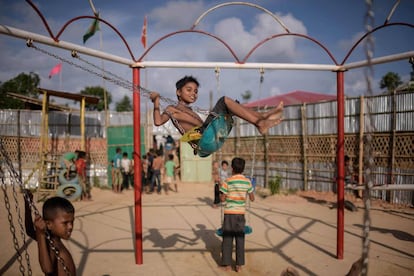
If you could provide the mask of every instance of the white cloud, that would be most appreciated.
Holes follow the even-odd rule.
[[[155,26],[157,29],[170,30],[185,29],[189,29],[193,24],[197,18],[205,9],[203,1],[168,1],[165,5],[153,9],[149,16],[154,22],[156,22]]]

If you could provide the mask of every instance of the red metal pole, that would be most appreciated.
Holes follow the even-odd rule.
[[[133,68],[133,133],[134,149],[133,153],[134,167],[134,191],[135,213],[135,246],[136,264],[143,264],[143,258],[142,235],[142,197],[141,190],[142,192],[141,173],[141,138],[140,131],[141,133],[140,118],[140,98],[139,89],[140,81],[139,68]]]
[[[344,247],[344,177],[345,173],[344,160],[344,119],[345,109],[344,86],[344,71],[338,71],[337,74],[337,137],[337,161],[336,159],[337,167],[337,259],[343,259]]]

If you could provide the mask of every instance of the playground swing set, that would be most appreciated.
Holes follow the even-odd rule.
[[[232,121],[228,118],[221,116],[217,116],[208,127],[205,131],[205,135],[199,141],[199,150],[201,158],[219,150],[225,141],[232,128]],[[380,59],[376,61],[372,60],[367,53],[367,62],[363,64],[347,65],[338,65],[334,59],[336,66],[325,66],[324,69],[320,68],[316,65],[314,67],[320,70],[328,70],[335,71],[338,75],[338,81],[342,82],[342,86],[338,84],[338,94],[343,98],[343,75],[344,69],[350,69],[365,66],[371,66],[376,63],[381,63],[406,58],[413,54],[411,53],[396,55],[386,60]],[[133,84],[127,83],[122,80],[115,80],[113,82],[122,86],[132,88],[134,99],[134,105],[139,104],[139,99],[136,92],[150,92],[139,85],[139,68],[151,66],[151,63],[141,62],[141,60],[154,45],[168,36],[165,36],[152,45],[143,55],[139,61],[133,66]],[[42,107],[43,118],[42,127],[42,137],[41,152],[42,156],[41,164],[42,172],[47,168],[48,161],[47,142],[48,136],[46,131],[48,123],[47,114],[48,98],[53,92],[49,94],[45,91],[44,103]],[[367,176],[366,191],[365,203],[366,209],[366,215],[368,218],[364,221],[368,223],[364,229],[364,240],[368,241],[364,243],[362,259],[366,270],[362,272],[366,274],[367,263],[366,259],[369,242],[367,229],[369,229],[369,194],[370,184]],[[338,204],[338,250],[337,254],[339,259],[343,259],[343,246],[340,245],[343,243],[343,204]],[[65,42],[54,43],[57,38],[53,37],[53,39],[37,36],[37,40],[41,43],[47,44],[62,48],[77,48],[88,54],[87,48],[81,47],[74,47]],[[0,142],[1,154],[6,158],[6,165],[14,180],[12,180],[24,189],[24,186],[13,167],[13,165],[7,157],[7,153]],[[137,239],[136,250],[137,254],[136,259],[137,264],[142,264],[142,236],[136,235]],[[201,19],[209,12],[219,7],[227,5],[242,4],[246,4],[257,8],[257,5],[247,3],[233,2],[219,5],[211,9],[202,15],[193,26],[192,31],[197,32],[193,29]],[[0,32],[19,37],[31,37],[25,32],[20,32],[11,27],[7,27],[7,32],[2,31]],[[343,156],[343,146],[339,145],[343,138],[343,121],[338,127],[338,146],[339,144],[338,155]],[[106,55],[100,57],[116,62],[131,65],[131,61]],[[227,64],[229,68],[239,68],[244,64],[246,68],[251,68],[248,63],[240,62],[236,64]],[[136,216],[137,221],[141,221],[141,206],[135,206]],[[81,117],[84,117],[84,108],[87,97],[81,97]],[[55,191],[58,185],[56,181],[51,181],[45,180],[43,184],[51,185]],[[338,121],[343,120],[343,106],[338,106]],[[373,30],[368,28],[367,34],[360,39],[356,45],[370,34],[379,28]],[[386,22],[382,27],[386,26],[399,1],[397,1],[392,10]],[[246,224],[245,234],[252,233],[252,228]],[[25,200],[29,201],[32,208],[37,211],[27,195],[24,195]],[[2,188],[6,196],[4,177],[2,177]],[[270,66],[269,69],[284,69],[280,66]],[[338,158],[338,162],[339,168],[341,168],[343,158]],[[47,173],[41,173],[46,179],[57,176],[48,176]],[[187,66],[197,67],[201,64],[191,64],[187,63]],[[134,122],[139,116],[139,110],[134,115]],[[283,26],[287,33],[291,32],[277,19],[278,22]],[[219,227],[216,232],[217,235],[223,235]],[[340,197],[344,195],[340,192],[338,194],[338,201],[341,202]],[[298,65],[295,69],[306,69]],[[339,175],[343,174],[343,170],[339,169]],[[372,7],[372,2],[368,7],[369,11]],[[400,25],[406,25],[413,27],[412,25],[404,23]],[[93,73],[103,77],[102,73]],[[167,65],[156,65],[152,64],[154,67]],[[338,105],[342,102],[338,98]],[[83,139],[82,150],[85,145]],[[29,4],[34,5],[31,1],[28,1]],[[16,195],[16,190],[13,190],[15,197]],[[345,62],[349,55],[342,61]],[[98,56],[95,50],[94,56]],[[226,67],[224,63],[220,66]],[[32,43],[31,47],[36,48]],[[84,127],[84,122],[80,125]],[[337,181],[341,184],[341,179]],[[40,16],[43,17],[37,9]],[[96,18],[96,12],[93,18]],[[254,68],[258,65],[252,65]],[[82,137],[84,140],[84,131]],[[307,70],[310,69],[307,65]],[[366,82],[369,82],[369,77]],[[267,11],[262,8],[261,10]],[[321,46],[317,41],[316,43]],[[274,17],[276,16],[270,13]]]

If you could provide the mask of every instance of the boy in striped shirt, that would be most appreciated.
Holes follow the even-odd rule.
[[[242,174],[245,167],[245,160],[237,157],[231,161],[232,172],[232,176],[226,179],[222,184],[220,188],[221,193],[220,198],[222,202],[225,202],[224,211],[224,218],[222,228],[223,232],[222,251],[222,263],[224,270],[228,271],[231,270],[233,239],[234,238],[236,242],[236,265],[235,269],[237,273],[245,263],[245,215],[246,196],[249,196],[250,201],[254,201],[253,187],[249,179]]]

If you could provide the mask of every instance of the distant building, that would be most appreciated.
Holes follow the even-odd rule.
[[[284,102],[284,106],[294,105],[306,103],[312,103],[324,101],[336,100],[337,96],[336,95],[319,93],[305,91],[297,90],[298,91],[293,91],[285,94],[273,96],[248,103],[244,104],[244,106],[249,107],[269,107],[276,106],[282,101]]]

